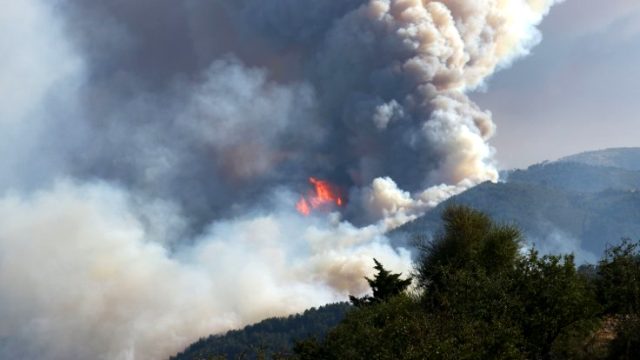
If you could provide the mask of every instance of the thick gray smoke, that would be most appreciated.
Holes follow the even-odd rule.
[[[448,197],[477,183],[498,178],[489,141],[495,129],[490,113],[473,104],[465,94],[481,86],[489,75],[527,53],[541,38],[535,28],[554,0],[337,0],[315,1],[287,0],[148,0],[134,1],[26,0],[5,4],[0,19],[0,211],[0,357],[30,359],[155,359],[169,356],[200,336],[235,328],[266,317],[291,313],[367,291],[362,277],[369,274],[374,256],[396,271],[410,271],[410,252],[390,246],[384,232],[412,219]],[[309,176],[330,180],[348,193],[348,205],[339,213],[319,213],[306,218],[295,212],[294,203],[307,189]]]

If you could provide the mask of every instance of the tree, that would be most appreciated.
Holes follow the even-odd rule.
[[[357,308],[348,314],[344,321],[331,331],[322,342],[307,341],[295,347],[295,358],[302,360],[335,360],[348,359],[361,360],[376,359],[380,360],[429,359],[445,359],[442,355],[451,356],[447,358],[454,359],[457,351],[456,344],[438,341],[439,324],[448,324],[429,320],[426,315],[420,309],[419,302],[404,293],[384,301]]]
[[[572,255],[557,256],[551,255],[540,257],[536,251],[532,250],[518,261],[512,291],[519,305],[514,313],[514,318],[522,332],[525,343],[525,350],[532,359],[548,359],[554,354],[567,354],[577,351],[566,347],[572,343],[578,343],[588,337],[599,324],[597,317],[600,309],[587,277],[579,274]]]
[[[444,230],[430,243],[423,245],[417,276],[423,292],[422,302],[429,313],[447,314],[462,327],[469,326],[484,330],[480,345],[473,351],[488,356],[492,353],[511,358],[517,353],[532,359],[545,359],[550,357],[555,349],[562,350],[562,346],[553,347],[561,336],[566,343],[577,337],[586,336],[597,325],[596,316],[599,310],[592,290],[586,277],[579,274],[576,268],[573,256],[539,256],[535,249],[524,255],[520,252],[521,234],[516,227],[497,224],[483,213],[466,207],[453,206],[443,212]],[[474,338],[466,338],[463,342],[475,342]]]
[[[439,233],[433,241],[425,243],[419,245],[420,257],[417,267],[416,276],[418,283],[427,295],[425,299],[429,301],[431,306],[445,306],[455,302],[460,303],[459,296],[464,294],[452,292],[452,280],[468,279],[470,285],[488,282],[490,286],[496,281],[502,281],[503,274],[513,270],[517,259],[521,240],[521,235],[518,229],[512,226],[501,225],[495,224],[485,213],[462,206],[452,206],[444,210],[442,215],[443,223],[443,231]],[[458,288],[462,293],[468,293],[464,289]],[[474,301],[478,299],[468,299]]]
[[[350,295],[350,299],[353,305],[360,307],[367,305],[386,301],[392,297],[404,293],[411,284],[413,278],[400,279],[401,273],[395,274],[385,269],[377,259],[373,258],[375,264],[374,268],[377,272],[373,279],[365,278],[373,292],[373,296],[367,296],[359,298]]]
[[[479,267],[489,272],[495,273],[512,267],[517,257],[521,241],[521,233],[516,227],[496,224],[485,213],[463,206],[451,206],[444,210],[442,217],[444,224],[444,231],[439,233],[434,241],[425,243],[419,245],[421,256],[418,266],[417,278],[421,285],[428,287],[434,282],[443,267],[453,270],[460,269],[468,269],[472,267]]]
[[[604,305],[606,314],[640,314],[640,243],[634,243],[627,239],[623,241],[620,245],[611,247],[607,249],[603,258],[599,263],[597,271],[597,278],[596,282],[599,301]]]
[[[637,316],[627,316],[620,319],[615,329],[616,335],[609,345],[609,349],[608,359],[614,360],[630,360],[637,359],[640,352],[640,318]]]
[[[602,354],[589,348],[588,343],[600,325],[600,310],[591,281],[594,275],[585,268],[579,273],[572,255],[556,256],[541,256],[533,249],[527,255],[521,252],[519,230],[514,227],[497,224],[484,214],[469,208],[457,206],[446,209],[443,214],[444,229],[432,242],[423,244],[416,270],[418,291],[414,295],[403,293],[408,283],[399,282],[399,274],[391,274],[376,261],[377,277],[368,279],[375,296],[351,300],[358,306],[321,342],[310,342],[299,345],[297,353],[299,359],[542,359],[595,359]],[[626,355],[636,345],[636,338],[629,336],[620,347]]]
[[[599,263],[597,269],[596,283],[598,299],[604,308],[604,314],[615,321],[615,337],[609,345],[609,359],[635,359],[640,351],[640,243],[625,238],[621,244],[608,248],[603,258]]]

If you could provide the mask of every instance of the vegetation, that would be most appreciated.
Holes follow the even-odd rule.
[[[329,304],[316,309],[310,309],[299,315],[294,315],[284,318],[272,318],[236,331],[231,331],[222,335],[215,335],[202,339],[188,347],[186,350],[171,359],[178,360],[243,359],[270,358],[276,358],[282,354],[289,354],[296,341],[309,337],[322,338],[327,332],[341,321],[352,307],[347,303]]]
[[[376,260],[376,276],[368,281],[373,294],[363,298],[352,297],[353,309],[330,331],[309,332],[307,337],[289,337],[298,341],[282,339],[278,346],[279,352],[259,350],[266,344],[246,336],[252,328],[223,337],[205,340],[209,350],[215,347],[228,358],[259,357],[321,360],[326,359],[555,359],[635,359],[640,352],[640,243],[625,241],[608,249],[597,265],[576,267],[573,255],[541,255],[534,249],[522,252],[522,236],[517,228],[496,223],[484,213],[461,206],[452,206],[443,211],[443,230],[432,240],[420,245],[411,289],[411,278],[402,279],[400,274],[392,273]],[[243,352],[228,350],[228,341],[244,335]],[[191,353],[199,356],[177,358],[182,359],[206,359],[194,344]],[[288,331],[289,336],[298,331]]]
[[[357,307],[362,307],[368,305],[380,303],[385,301],[404,292],[411,285],[412,279],[410,278],[404,280],[400,279],[401,274],[394,274],[384,268],[381,263],[374,259],[375,264],[374,269],[378,271],[374,278],[374,279],[365,278],[369,284],[372,290],[373,296],[368,295],[362,298],[357,298],[353,296],[349,296],[353,305]]]
[[[607,250],[604,257],[600,262],[597,271],[598,276],[596,280],[599,299],[608,314],[615,314],[628,315],[640,313],[640,269],[639,244],[625,239],[619,246],[612,247]]]
[[[294,357],[298,359],[630,359],[640,352],[640,324],[637,311],[638,289],[640,279],[638,245],[627,242],[610,249],[593,272],[577,268],[572,255],[540,256],[536,250],[520,253],[521,236],[517,228],[496,224],[483,213],[464,207],[451,207],[443,212],[444,231],[431,242],[421,246],[421,256],[416,265],[416,292],[405,292],[353,311],[322,341],[306,340],[297,344]],[[614,336],[609,338],[603,331],[603,325],[613,323]]]

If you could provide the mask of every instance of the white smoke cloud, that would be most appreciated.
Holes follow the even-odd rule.
[[[405,149],[390,161],[399,161],[407,167],[416,167],[423,172],[420,179],[423,185],[436,185],[411,194],[402,190],[391,179],[379,178],[373,181],[373,189],[365,191],[367,197],[364,202],[374,206],[368,213],[376,215],[375,219],[389,219],[389,215],[394,214],[394,223],[401,223],[418,215],[443,199],[481,182],[498,180],[498,173],[493,157],[495,152],[488,142],[496,130],[489,112],[480,110],[464,93],[481,85],[498,68],[507,66],[515,59],[528,53],[530,48],[540,40],[540,35],[535,27],[555,1],[456,1],[426,2],[418,0],[372,0],[344,18],[333,31],[327,52],[332,69],[336,62],[350,65],[363,62],[372,54],[385,54],[370,71],[387,73],[384,89],[398,87],[389,105],[378,106],[372,120],[378,129],[386,129],[393,114],[408,114],[401,122],[408,123],[407,130],[401,135],[409,139],[388,138],[384,140],[404,142],[415,151],[436,154],[437,166],[433,167],[434,157],[419,157],[407,163],[402,159]],[[344,53],[353,58],[345,62],[335,53]],[[394,152],[384,147],[381,151]],[[345,81],[341,72],[339,81]],[[381,184],[388,190],[383,192]]]
[[[290,133],[295,124],[295,120],[313,113],[315,97],[312,89],[307,84],[295,84],[283,86],[268,81],[266,72],[261,69],[247,68],[236,60],[215,61],[207,71],[205,81],[193,91],[187,108],[178,120],[181,126],[186,127],[195,139],[208,145],[217,151],[226,175],[239,179],[261,176],[274,168],[274,163],[282,161],[281,147],[278,141],[284,134]],[[297,134],[301,139],[303,134]]]
[[[393,269],[408,273],[411,255],[406,251],[397,252],[391,248],[378,227],[358,229],[344,222],[327,223],[321,219],[301,217],[290,209],[214,224],[189,247],[173,253],[152,235],[167,222],[179,221],[179,214],[168,211],[145,222],[140,219],[141,210],[126,192],[105,184],[79,185],[69,182],[62,182],[52,188],[29,195],[8,195],[0,198],[0,316],[0,353],[11,358],[66,359],[158,359],[177,352],[198,337],[239,327],[270,316],[285,315],[345,298],[349,294],[362,294],[367,288],[361,276],[371,273],[372,257],[376,257]]]
[[[539,222],[544,232],[543,236],[539,237],[527,238],[527,242],[521,251],[525,253],[531,249],[535,249],[543,254],[574,254],[577,265],[588,264],[595,264],[599,261],[599,256],[587,250],[582,245],[580,240],[569,234],[561,230],[556,228],[552,225],[544,222]]]
[[[0,190],[9,187],[32,187],[41,184],[47,176],[53,172],[63,171],[64,163],[61,159],[63,152],[75,142],[75,133],[81,131],[81,126],[77,126],[73,131],[65,131],[65,114],[73,110],[72,100],[67,99],[67,95],[74,92],[77,88],[83,73],[83,60],[73,52],[67,41],[60,41],[64,36],[63,23],[54,17],[49,7],[38,1],[29,0],[4,4],[0,19],[0,70]],[[53,144],[63,132],[66,139],[63,145]],[[52,105],[55,97],[66,104],[58,108]],[[55,118],[54,113],[61,117]]]
[[[0,18],[0,49],[3,55],[0,71],[0,129],[5,130],[9,126],[26,120],[35,111],[53,87],[67,81],[81,65],[80,58],[70,56],[71,51],[66,43],[56,43],[62,36],[62,27],[60,23],[52,20],[46,7],[33,1],[5,3]],[[54,72],[51,64],[55,64]]]

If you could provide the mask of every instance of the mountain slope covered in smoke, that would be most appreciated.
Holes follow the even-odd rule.
[[[348,303],[339,303],[306,310],[302,314],[291,315],[285,318],[271,318],[256,324],[250,325],[240,330],[231,331],[225,334],[213,335],[202,339],[192,344],[182,352],[172,357],[171,360],[196,360],[220,357],[227,359],[252,358],[257,354],[263,354],[267,359],[277,354],[290,354],[296,342],[308,338],[322,339],[327,332],[343,320],[345,316],[353,307]]]
[[[471,102],[467,93],[484,86],[487,78],[527,54],[542,39],[537,27],[555,0],[219,0],[141,0],[137,1],[25,0],[5,3],[0,14],[0,192],[0,357],[14,359],[156,359],[168,356],[203,335],[226,331],[269,317],[289,314],[364,292],[374,256],[398,273],[410,270],[411,251],[392,245],[384,233],[418,216],[450,196],[483,182],[499,178],[489,141],[496,129],[490,112]],[[309,190],[310,177],[320,178],[345,193],[345,200],[304,217],[296,212],[295,203]]]
[[[528,242],[544,252],[575,252],[579,261],[594,262],[608,244],[617,244],[623,238],[636,239],[640,237],[640,171],[633,166],[640,161],[640,149],[598,151],[567,157],[555,162],[548,162],[532,166],[525,170],[517,170],[507,173],[505,182],[482,184],[444,202],[433,211],[420,218],[397,229],[394,233],[402,239],[413,234],[428,234],[437,227],[439,213],[451,203],[465,204],[486,212],[499,221],[515,224],[521,227]]]

